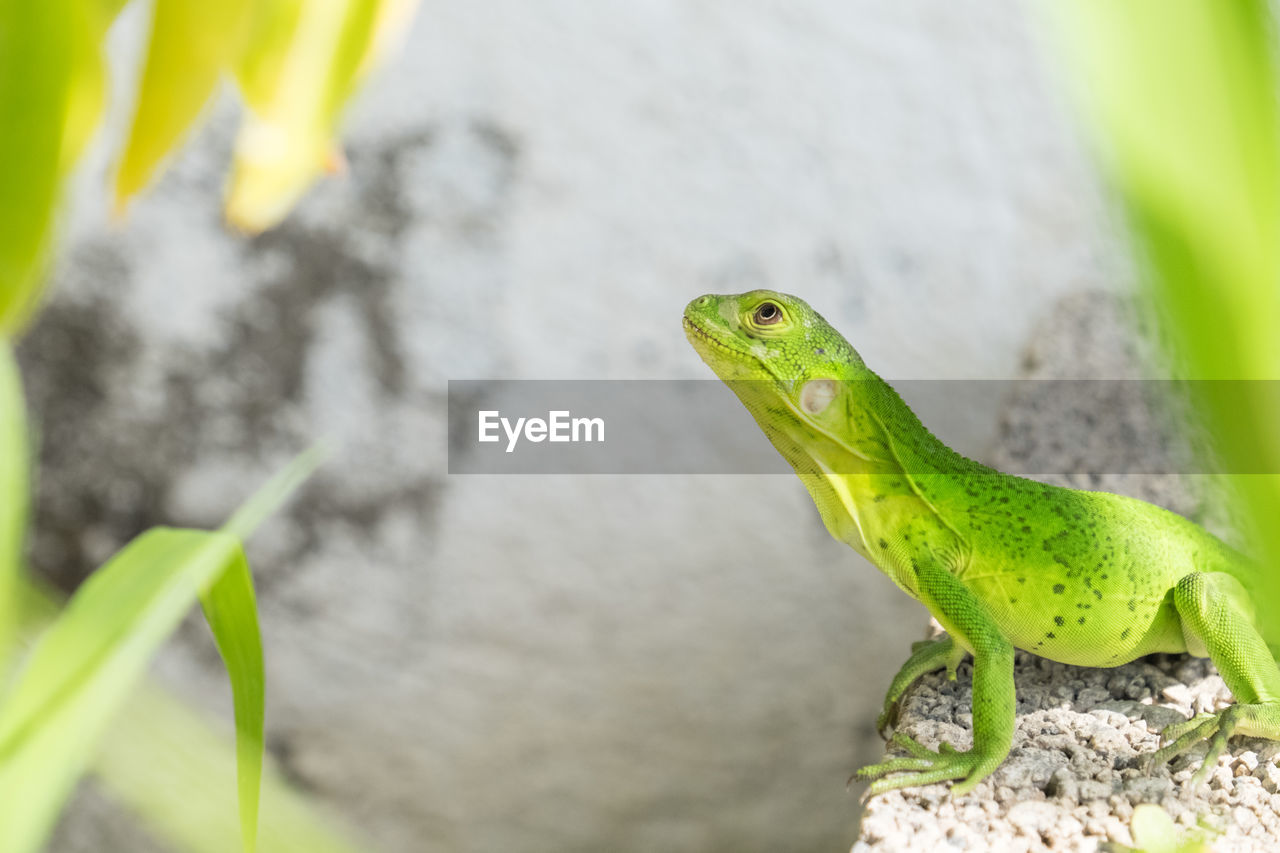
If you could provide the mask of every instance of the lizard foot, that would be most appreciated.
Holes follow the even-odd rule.
[[[991,771],[989,756],[978,755],[973,751],[958,751],[948,743],[941,743],[938,751],[931,750],[904,733],[898,732],[889,740],[888,745],[900,747],[908,752],[908,756],[892,758],[880,763],[861,768],[854,775],[860,779],[875,779],[868,792],[869,797],[897,788],[920,786],[951,780],[959,780],[951,789],[957,795],[966,793]]]
[[[1226,748],[1228,739],[1235,733],[1280,739],[1280,703],[1234,704],[1215,714],[1202,714],[1181,722],[1170,724],[1161,733],[1163,746],[1151,755],[1147,765],[1148,772],[1180,755],[1202,741],[1208,741],[1208,750],[1200,767],[1192,778],[1191,785],[1198,786],[1206,780]]]
[[[896,725],[898,717],[899,703],[897,700],[891,702],[886,701],[885,706],[878,716],[876,722],[876,729],[881,738],[889,738],[888,732],[890,728]]]

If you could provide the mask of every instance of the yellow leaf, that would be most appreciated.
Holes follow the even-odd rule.
[[[406,26],[413,4],[410,0],[330,0],[301,3],[296,0],[268,0],[260,9],[236,74],[249,109],[238,137],[227,203],[228,222],[243,230],[256,233],[279,222],[314,179],[335,164],[336,127],[340,112],[374,57],[380,53],[396,29]]]
[[[362,81],[367,74],[374,70],[381,61],[398,47],[400,42],[406,34],[411,24],[418,0],[381,0],[367,47],[361,59],[356,72],[357,82]]]
[[[235,65],[236,78],[244,99],[251,109],[260,110],[268,105],[276,88],[304,5],[303,0],[261,0],[255,5],[245,46]]]
[[[150,182],[163,158],[180,143],[214,91],[222,71],[230,67],[241,51],[252,6],[249,0],[224,0],[208,3],[185,0],[156,0],[146,63],[139,89],[138,102],[132,127],[116,178],[115,195],[117,209]]]
[[[77,3],[69,24],[71,40],[71,72],[63,134],[61,143],[60,168],[64,174],[73,168],[97,127],[105,105],[107,90],[105,61],[100,48],[109,22],[105,10],[97,4]]]

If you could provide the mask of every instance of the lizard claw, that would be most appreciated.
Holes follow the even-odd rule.
[[[876,729],[881,738],[888,738],[887,730],[896,724],[898,713],[898,703],[895,702],[891,704],[887,704],[878,716],[876,722]]]
[[[1187,720],[1168,725],[1161,733],[1162,746],[1149,757],[1146,769],[1148,774],[1203,741],[1208,741],[1208,750],[1199,768],[1189,783],[1195,788],[1206,781],[1227,746],[1227,742],[1241,721],[1242,717],[1250,717],[1253,710],[1268,707],[1264,705],[1234,705],[1216,714],[1201,714]]]
[[[961,751],[947,743],[941,743],[938,751],[931,750],[906,734],[898,732],[890,739],[889,744],[903,749],[909,754],[864,767],[856,772],[855,777],[873,780],[866,796],[873,796],[893,789],[918,786],[957,779],[951,790],[956,794],[967,793],[999,764],[999,760],[992,762],[988,756],[977,754],[973,750]]]

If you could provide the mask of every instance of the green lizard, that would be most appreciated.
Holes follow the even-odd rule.
[[[917,647],[890,685],[877,726],[884,733],[905,690],[922,675],[945,667],[950,678],[966,653],[973,655],[973,747],[963,752],[944,743],[937,753],[898,731],[890,741],[910,754],[863,768],[857,775],[874,780],[870,793],[949,780],[963,794],[998,767],[1010,751],[1015,719],[1014,647],[1068,664],[1109,667],[1158,651],[1211,657],[1237,701],[1231,708],[1168,726],[1149,766],[1167,761],[1205,739],[1210,745],[1195,783],[1203,781],[1234,733],[1280,740],[1280,671],[1272,651],[1280,651],[1280,629],[1258,625],[1249,600],[1260,566],[1189,520],[1149,503],[1119,495],[1055,487],[997,471],[955,453],[925,428],[892,388],[865,366],[859,354],[806,303],[792,296],[759,289],[742,295],[704,295],[692,301],[683,312],[685,333],[705,362],[729,385],[807,487],[829,532],[881,569],[903,590],[924,604],[948,634]]]

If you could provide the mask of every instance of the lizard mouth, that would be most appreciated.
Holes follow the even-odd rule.
[[[749,355],[716,338],[685,315],[683,319],[683,325],[688,339],[696,346],[701,343],[711,347],[735,358],[739,359]]]

